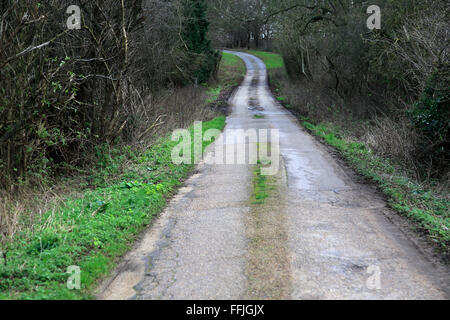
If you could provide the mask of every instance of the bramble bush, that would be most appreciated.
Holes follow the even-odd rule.
[[[427,141],[424,141],[422,154],[428,157],[433,157],[438,164],[442,166],[446,165],[450,157],[450,144],[449,140],[450,126],[450,80],[448,67],[435,71],[427,82],[425,89],[420,98],[409,113],[412,120],[416,128],[426,137]]]

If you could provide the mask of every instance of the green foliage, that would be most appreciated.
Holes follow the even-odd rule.
[[[432,161],[433,166],[439,172],[448,170],[450,155],[450,72],[447,65],[440,71],[435,71],[426,83],[425,89],[418,101],[410,111],[409,114],[415,127],[422,133],[425,138],[421,142],[419,147],[420,151],[416,157],[424,162],[428,162]]]
[[[419,100],[411,111],[410,114],[415,126],[421,131],[432,141],[446,142],[450,128],[450,77],[448,69],[445,74],[444,72],[435,72],[427,82],[426,87]]]
[[[187,48],[193,58],[193,64],[195,68],[193,76],[194,80],[198,83],[205,83],[209,80],[211,76],[216,70],[220,56],[219,52],[212,49],[210,40],[207,39],[207,36],[209,23],[206,17],[207,5],[205,0],[183,0],[183,6],[185,19],[184,28],[182,35]]]

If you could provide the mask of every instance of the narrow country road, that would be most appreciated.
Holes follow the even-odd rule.
[[[208,165],[204,161],[131,253],[127,255],[113,276],[102,284],[98,298],[103,299],[448,299],[450,279],[447,267],[430,262],[405,234],[388,219],[389,212],[384,201],[368,186],[359,184],[331,155],[328,151],[301,128],[294,117],[277,103],[268,88],[266,67],[261,60],[249,54],[233,52],[245,61],[248,71],[244,81],[231,100],[232,112],[227,119],[227,129],[280,129],[280,169],[277,175],[269,179],[271,186],[270,196],[263,205],[255,205],[251,200],[253,192],[254,165]],[[213,152],[213,144],[206,152]],[[234,143],[227,140],[227,147]]]

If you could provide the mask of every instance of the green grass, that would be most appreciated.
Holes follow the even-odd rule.
[[[321,124],[315,125],[304,120],[303,125],[316,136],[320,137],[330,145],[337,149],[352,166],[361,174],[367,177],[377,184],[384,194],[387,196],[390,207],[396,211],[408,217],[417,224],[418,227],[428,233],[429,237],[441,247],[445,255],[449,255],[450,235],[450,200],[439,197],[413,181],[404,174],[401,169],[386,158],[382,158],[374,154],[362,143],[348,140],[343,138],[337,133],[339,129],[327,124]]]
[[[284,69],[285,67],[283,59],[279,54],[268,52],[252,50],[246,50],[244,51],[248,53],[256,56],[263,60],[268,70],[275,69]]]
[[[254,168],[253,173],[253,185],[252,204],[257,205],[263,205],[266,199],[270,196],[271,190],[273,190],[273,177],[262,175],[262,168],[265,166],[270,165],[270,160],[266,158],[261,157],[262,154],[269,154],[271,147],[271,143],[258,143],[257,148],[258,155],[258,159],[257,163]],[[264,149],[264,152],[260,153],[260,149]]]
[[[0,258],[0,299],[85,299],[92,298],[92,290],[96,287],[98,280],[108,275],[115,266],[120,256],[127,252],[139,234],[165,206],[167,201],[193,169],[195,165],[173,165],[171,158],[171,150],[177,143],[166,137],[142,154],[132,154],[127,160],[132,162],[110,185],[87,191],[81,197],[69,198],[55,211],[43,213],[37,222],[33,232],[29,230],[19,234],[6,250],[6,259]],[[67,266],[78,265],[81,270],[81,290],[69,290],[66,285],[68,277]],[[225,117],[219,117],[203,124],[203,131],[213,128],[221,130],[225,127]],[[114,166],[125,160],[119,156],[109,160],[105,167]],[[209,143],[203,141],[203,150]]]
[[[218,77],[218,81],[212,81],[207,87],[207,103],[212,103],[216,102],[224,91],[229,90],[235,86],[239,85],[243,79],[246,73],[246,69],[245,64],[242,59],[232,54],[228,53],[223,53],[221,61],[219,66]]]
[[[207,92],[208,96],[207,101],[207,103],[211,103],[216,101],[219,97],[221,92],[222,92],[222,86],[218,85],[220,86],[214,87],[210,87]]]
[[[218,100],[222,92],[229,90],[241,83],[246,73],[246,67],[244,61],[238,57],[232,54],[223,52],[222,57],[218,72],[218,81],[212,82],[208,87],[208,98],[207,102],[212,103]]]
[[[237,66],[242,72],[240,73],[245,74],[246,70],[245,65],[241,59],[237,56],[233,54],[229,53],[223,52],[222,59],[222,63],[224,67],[232,67]]]
[[[265,199],[269,198],[269,193],[267,181],[267,176],[262,175],[261,172],[261,168],[262,164],[259,160],[258,163],[255,167],[253,174],[253,199],[252,204],[254,204],[261,205],[265,203]]]

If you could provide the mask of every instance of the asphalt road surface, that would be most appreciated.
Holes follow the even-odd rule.
[[[126,256],[112,277],[103,283],[99,291],[98,299],[448,299],[450,279],[448,268],[429,259],[407,234],[389,218],[394,215],[373,188],[360,182],[323,146],[302,129],[295,118],[278,104],[268,88],[266,67],[261,60],[249,54],[232,52],[242,58],[247,66],[246,78],[231,100],[232,113],[227,119],[227,129],[278,129],[280,138],[279,151],[278,168],[275,175],[268,177],[269,196],[262,205],[253,203],[255,164],[208,164],[206,160],[199,164],[197,170],[131,252]],[[207,155],[214,156],[218,145],[238,150],[239,141],[219,139],[207,150]],[[276,141],[268,140],[273,152]],[[251,141],[244,141],[246,148]]]

